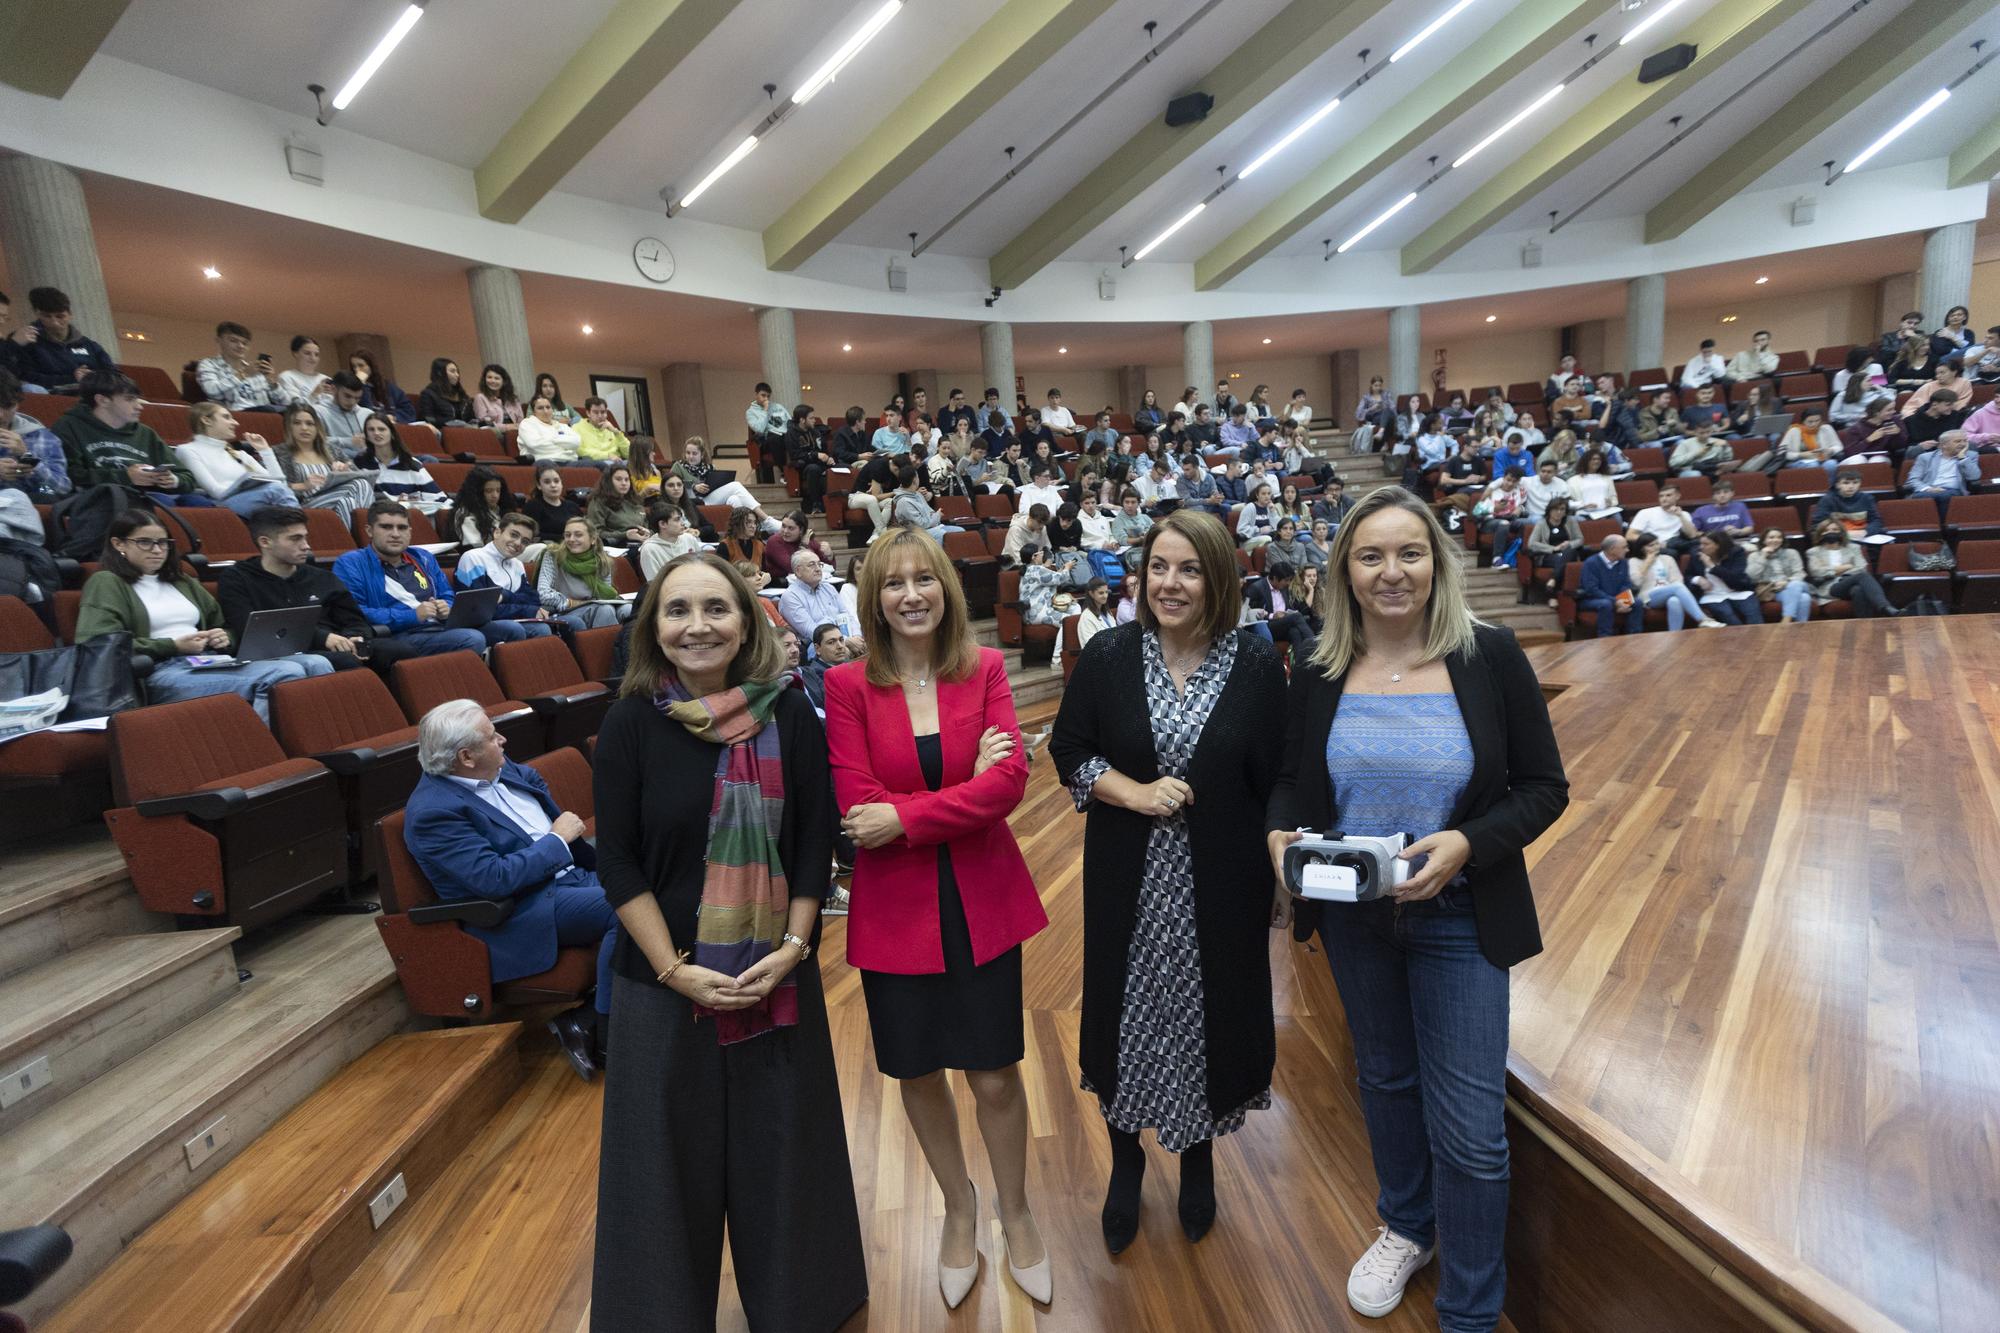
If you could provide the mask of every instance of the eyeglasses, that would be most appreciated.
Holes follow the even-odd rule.
[[[125,544],[147,551],[160,551],[168,549],[171,544],[170,538],[124,538]]]

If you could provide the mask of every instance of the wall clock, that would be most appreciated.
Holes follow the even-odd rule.
[[[675,274],[675,260],[670,250],[664,242],[654,237],[642,237],[634,244],[633,257],[636,266],[643,277],[656,284],[667,284]]]

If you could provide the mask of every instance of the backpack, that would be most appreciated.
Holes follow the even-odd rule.
[[[110,483],[84,487],[56,502],[50,513],[48,546],[57,556],[82,561],[96,561],[102,553],[110,525],[118,515],[132,508],[148,509],[178,538],[183,554],[200,550],[199,536],[168,506],[160,505],[134,488]]]

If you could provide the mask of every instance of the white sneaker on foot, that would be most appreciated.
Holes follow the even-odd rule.
[[[1377,1238],[1351,1269],[1347,1288],[1348,1300],[1353,1310],[1370,1317],[1381,1317],[1393,1311],[1401,1302],[1406,1285],[1414,1273],[1430,1262],[1435,1254],[1435,1247],[1422,1247],[1384,1227],[1379,1229]]]

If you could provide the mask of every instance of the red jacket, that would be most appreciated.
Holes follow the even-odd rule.
[[[1047,916],[1007,820],[1024,793],[1028,773],[1003,658],[995,649],[981,648],[977,668],[963,681],[937,681],[944,782],[935,794],[926,789],[902,687],[869,685],[865,663],[842,664],[825,675],[826,729],[838,805],[843,812],[860,803],[887,802],[896,806],[905,834],[880,848],[858,849],[850,893],[847,959],[858,968],[891,973],[938,973],[944,970],[938,902],[937,845],[948,845],[962,898],[975,962],[982,965],[1043,929]],[[1018,744],[1011,758],[973,777],[980,735],[991,725],[1015,733]]]

